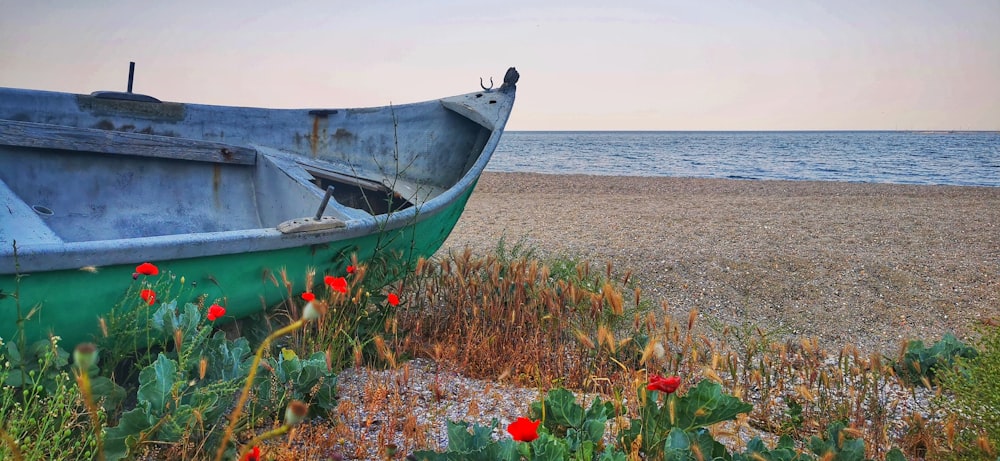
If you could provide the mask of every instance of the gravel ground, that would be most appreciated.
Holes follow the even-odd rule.
[[[699,309],[702,324],[754,324],[789,336],[816,337],[829,352],[849,343],[866,352],[883,352],[894,357],[904,337],[934,341],[947,331],[966,337],[976,320],[1000,316],[1000,188],[988,188],[809,182],[751,181],[485,173],[458,224],[439,254],[468,247],[482,255],[494,252],[501,237],[511,246],[522,242],[542,257],[587,258],[598,267],[611,260],[619,271],[632,270],[647,297],[668,302],[676,318],[685,319],[690,308]],[[385,459],[379,448],[395,442],[404,454],[418,448],[445,449],[445,420],[465,420],[485,424],[497,417],[502,427],[525,413],[539,391],[467,378],[420,358],[393,372],[351,368],[339,376],[338,425],[316,427],[338,446],[346,459]],[[890,398],[894,433],[904,430],[902,416],[916,410],[927,415],[927,392],[912,392],[892,383],[882,390]],[[762,433],[739,432],[733,436],[743,440]]]
[[[848,342],[865,351],[880,351],[894,356],[904,338],[936,341],[946,331],[967,338],[975,322],[1000,315],[1000,188],[811,182],[486,173],[441,252],[469,247],[481,255],[494,251],[501,237],[510,245],[521,242],[544,257],[574,257],[588,259],[601,267],[610,260],[618,270],[632,269],[644,293],[654,301],[666,300],[680,319],[695,307],[701,315],[700,325],[749,323],[786,335],[819,338],[822,346],[835,351]]]

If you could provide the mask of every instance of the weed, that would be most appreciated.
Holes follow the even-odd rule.
[[[898,361],[894,366],[897,375],[918,386],[930,387],[936,383],[936,375],[942,371],[951,369],[958,359],[971,359],[976,356],[977,351],[961,342],[953,334],[949,333],[931,347],[924,347],[923,342],[919,340],[907,341]]]
[[[75,383],[66,369],[68,354],[59,347],[59,337],[53,337],[46,341],[41,341],[32,345],[23,355],[13,343],[0,344],[0,381],[3,387],[0,398],[0,434],[4,435],[5,442],[0,444],[0,459],[93,459],[97,450],[97,443],[88,414]]]

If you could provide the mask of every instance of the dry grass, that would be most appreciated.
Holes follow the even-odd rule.
[[[632,338],[615,338],[615,333],[627,319],[626,310],[637,311],[639,306],[626,306],[621,289],[623,280],[612,281],[609,270],[595,275],[588,264],[580,264],[564,277],[553,277],[550,268],[537,259],[526,258],[504,261],[495,256],[476,258],[468,251],[454,257],[436,262],[423,262],[418,265],[416,287],[399,319],[401,329],[410,333],[395,347],[405,354],[426,356],[447,363],[471,377],[496,379],[534,387],[560,385],[575,388],[597,387],[596,378],[607,379],[617,377],[622,369],[614,363]]]
[[[772,333],[750,325],[726,326],[709,337],[701,328],[696,310],[683,319],[670,318],[666,304],[654,308],[629,286],[629,274],[617,274],[611,264],[596,272],[587,262],[546,262],[530,257],[489,256],[477,257],[467,251],[442,260],[421,262],[414,278],[403,288],[407,299],[392,323],[405,334],[393,338],[385,349],[398,357],[426,357],[434,361],[415,374],[403,360],[387,371],[353,370],[366,376],[348,399],[343,396],[336,425],[322,420],[299,435],[309,440],[294,445],[348,458],[365,459],[387,457],[387,447],[394,447],[398,455],[425,448],[443,448],[441,436],[435,437],[447,418],[488,422],[490,415],[511,418],[510,413],[482,411],[495,389],[507,389],[492,397],[501,399],[516,395],[523,412],[529,402],[524,397],[555,386],[603,395],[634,415],[632,392],[651,373],[681,375],[688,386],[703,378],[717,380],[731,393],[755,405],[753,412],[733,424],[715,428],[716,435],[737,451],[754,435],[771,441],[784,434],[802,440],[822,432],[831,422],[844,421],[852,432],[865,440],[869,456],[879,461],[892,446],[903,448],[909,459],[938,458],[953,450],[947,434],[956,430],[955,417],[942,417],[931,404],[932,391],[911,389],[894,376],[891,360],[877,353],[867,354],[852,346],[828,352],[817,340],[781,341]],[[483,379],[454,392],[452,382],[472,378]],[[551,265],[561,267],[555,277]]]

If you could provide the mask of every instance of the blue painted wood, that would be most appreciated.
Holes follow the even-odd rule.
[[[43,271],[265,251],[344,241],[429,220],[473,187],[499,141],[516,96],[513,84],[500,90],[482,91],[418,103],[359,109],[272,109],[111,100],[92,96],[0,87],[0,275],[14,273],[13,244],[16,239],[21,272]],[[328,182],[338,190],[323,215],[344,222],[344,227],[285,235],[276,228],[285,221],[314,216]],[[378,210],[391,197],[395,208]]]

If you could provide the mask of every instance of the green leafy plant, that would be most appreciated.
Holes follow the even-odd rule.
[[[565,389],[551,389],[542,401],[532,403],[530,413],[533,418],[539,418],[540,427],[529,429],[516,429],[517,425],[526,423],[530,420],[516,422],[507,428],[513,437],[494,440],[493,435],[497,430],[498,422],[495,418],[490,426],[485,426],[451,421],[447,422],[448,446],[446,452],[418,451],[412,454],[418,460],[436,461],[447,460],[502,460],[517,461],[522,459],[533,460],[593,460],[622,461],[626,459],[625,453],[610,446],[605,446],[603,441],[607,420],[615,416],[614,406],[609,402],[602,402],[597,396],[587,410],[577,403],[573,393]]]
[[[864,441],[852,438],[846,434],[842,423],[835,423],[828,428],[825,437],[813,436],[809,442],[809,447],[813,454],[798,451],[795,446],[795,441],[789,436],[782,436],[774,448],[768,449],[759,438],[755,438],[748,442],[747,446],[743,452],[732,455],[732,461],[815,461],[819,460],[828,461],[866,461]],[[894,448],[886,454],[885,461],[907,461],[899,449]]]
[[[520,459],[515,442],[509,439],[497,441],[493,440],[492,435],[497,431],[498,421],[493,419],[490,426],[483,426],[461,422],[447,421],[446,431],[448,438],[448,448],[445,452],[417,451],[411,456],[421,461],[457,461],[461,460],[478,461],[506,460],[515,461]]]
[[[749,441],[744,451],[732,456],[733,461],[813,461],[815,457],[799,452],[795,447],[795,441],[789,436],[782,436],[774,448],[768,449],[764,443],[760,438],[754,438]]]
[[[931,347],[925,347],[922,341],[916,340],[908,342],[904,353],[894,366],[896,374],[912,385],[930,387],[936,383],[936,376],[940,371],[952,368],[955,364],[957,358],[971,359],[977,356],[977,350],[961,342],[952,333],[947,333],[936,343]]]
[[[638,446],[643,453],[656,459],[666,456],[672,456],[685,445],[687,450],[699,450],[706,455],[725,451],[724,447],[713,439],[703,428],[724,421],[735,419],[738,414],[749,413],[753,406],[723,392],[720,384],[707,380],[702,380],[681,397],[672,392],[666,394],[661,405],[658,398],[663,392],[647,388],[639,390],[640,418],[632,419],[628,429],[619,434],[620,445],[627,447]]]
[[[835,422],[828,427],[823,437],[815,436],[811,437],[808,444],[809,450],[823,460],[846,461],[867,461],[865,454],[865,444],[863,440],[852,435],[842,422]],[[905,458],[898,448],[893,448],[886,454],[885,461],[905,461]]]
[[[253,391],[255,398],[251,401],[252,413],[270,415],[282,409],[292,399],[311,403],[310,410],[313,414],[324,414],[334,410],[337,404],[336,389],[337,378],[329,368],[325,353],[317,352],[305,359],[300,359],[294,351],[285,348],[277,356],[264,359],[264,371],[256,375]]]
[[[787,408],[785,411],[785,419],[781,428],[784,433],[793,433],[801,429],[803,422],[803,415],[802,417],[803,410],[802,405],[793,399],[788,399]]]
[[[223,415],[237,403],[238,390],[250,374],[253,356],[249,343],[244,337],[228,340],[223,332],[214,330],[198,306],[190,303],[178,308],[175,301],[163,304],[150,315],[150,337],[173,337],[173,342],[139,373],[135,407],[123,413],[117,425],[108,429],[104,448],[107,459],[114,460],[139,452],[147,443],[187,445],[198,447],[222,443],[215,428],[223,421]],[[278,359],[266,358],[264,367],[273,371],[254,380],[260,387],[251,406],[255,415],[275,415],[293,399],[314,400],[317,404],[313,408],[321,413],[334,407],[336,378],[328,368],[322,352],[302,361],[292,354],[281,354]],[[238,419],[232,423],[244,427],[251,421]]]
[[[614,406],[611,402],[603,402],[596,396],[587,410],[577,404],[575,395],[566,389],[558,388],[549,391],[544,400],[531,403],[529,414],[532,419],[540,419],[547,432],[556,437],[564,438],[567,443],[570,452],[592,454],[602,445],[607,421],[617,415]]]
[[[33,343],[22,352],[15,343],[5,343],[3,357],[9,370],[4,376],[3,384],[7,386],[26,388],[40,386],[45,390],[51,392],[56,389],[58,379],[68,364],[69,353],[58,346],[58,341],[55,337],[49,340],[41,340]]]
[[[250,348],[243,337],[231,342],[220,331],[211,336],[211,326],[204,324],[197,305],[190,304],[178,309],[176,302],[164,303],[152,314],[150,325],[155,335],[182,338],[172,351],[159,353],[154,361],[142,369],[139,375],[135,407],[123,413],[117,425],[108,429],[105,447],[108,460],[115,460],[136,452],[146,443],[152,441],[174,443],[182,441],[200,446],[204,444],[214,424],[232,404],[235,392],[246,375],[249,365]]]
[[[184,325],[171,323],[183,320],[165,318],[165,312],[160,307],[164,300],[187,298],[191,295],[191,287],[184,284],[184,278],[167,270],[161,271],[153,264],[145,263],[136,267],[136,278],[130,285],[119,302],[100,321],[103,334],[94,339],[99,351],[102,368],[109,371],[106,375],[114,374],[118,383],[136,381],[138,371],[157,359],[158,352],[169,348],[176,338],[178,328],[182,336],[194,333],[200,319],[184,317]]]
[[[22,353],[14,343],[3,344],[7,351],[1,355],[9,369],[3,376],[2,385],[26,390],[35,388],[46,395],[55,395],[66,378],[69,367],[69,353],[58,346],[58,336],[46,340],[40,340],[33,343]],[[113,410],[123,401],[126,391],[106,377],[96,376],[98,369],[92,366],[88,371],[95,396],[106,410]]]
[[[819,456],[832,459],[855,460],[861,461],[865,460],[865,445],[863,440],[853,437],[847,433],[845,425],[841,422],[836,422],[828,427],[824,437],[814,436],[811,437],[808,444],[810,451]]]

